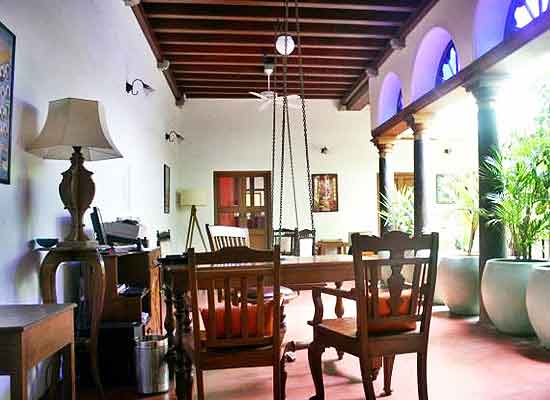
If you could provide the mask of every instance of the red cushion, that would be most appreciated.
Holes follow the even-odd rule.
[[[221,304],[216,306],[215,313],[216,338],[225,338],[225,306]],[[273,336],[273,302],[269,301],[264,304],[264,336]],[[257,306],[254,304],[248,304],[248,337],[256,337],[258,333],[257,328]],[[241,337],[241,308],[232,305],[231,310],[232,319],[231,320],[232,324],[231,331],[232,337]],[[208,336],[208,311],[207,307],[200,310],[202,319]]]
[[[371,333],[384,333],[392,331],[400,332],[401,331],[408,331],[416,329],[416,321],[374,321],[368,320],[368,331]],[[390,317],[392,313],[390,301],[390,294],[388,290],[383,292],[379,292],[378,303],[378,311],[379,317]],[[401,303],[399,309],[399,315],[404,316],[409,315],[409,311],[411,302],[411,289],[401,291]],[[371,296],[369,293],[369,300],[371,300]]]

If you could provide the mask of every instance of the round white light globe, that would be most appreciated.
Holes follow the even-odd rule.
[[[293,39],[290,35],[281,35],[277,37],[276,44],[276,48],[278,52],[282,55],[290,55],[293,51],[295,48],[295,43]],[[286,50],[285,47],[285,41],[286,43]]]

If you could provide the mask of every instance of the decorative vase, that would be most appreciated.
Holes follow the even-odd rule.
[[[527,287],[526,302],[529,319],[543,347],[550,349],[550,299],[549,295],[550,291],[550,262],[545,265],[538,265],[534,267],[529,279]]]
[[[481,284],[481,291],[483,300],[488,316],[497,329],[503,333],[515,336],[531,336],[535,333],[529,319],[525,300],[528,280],[532,269],[541,262],[510,259],[491,259],[486,262]]]
[[[470,316],[475,315],[479,315],[480,309],[479,278],[479,256],[458,255],[454,256],[441,257],[438,267],[438,274],[437,281],[440,286],[443,300],[452,314]]]

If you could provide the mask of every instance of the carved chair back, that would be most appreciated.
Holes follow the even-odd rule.
[[[204,253],[195,253],[194,249],[189,249],[188,253],[190,270],[194,343],[196,357],[200,357],[201,341],[208,348],[227,348],[247,346],[262,346],[273,345],[274,351],[280,351],[280,346],[273,344],[280,343],[280,302],[280,249],[276,245],[272,251],[262,251],[250,249],[246,247],[226,247],[214,252]],[[200,331],[199,291],[206,291],[207,298],[206,339]],[[241,299],[246,299],[250,289],[256,290],[254,305],[246,301],[241,301],[234,305],[231,294],[237,292]],[[268,299],[264,298],[264,288],[268,285],[273,287],[273,297]],[[217,305],[215,293],[217,289],[223,289],[224,297]],[[223,319],[217,318],[216,308],[223,313]],[[272,325],[272,335],[265,328]],[[272,321],[265,320],[267,314],[271,315]],[[217,324],[224,325],[221,334]],[[268,307],[272,309],[271,313],[266,312]],[[235,333],[235,326],[239,327]]]
[[[212,225],[206,224],[206,229],[211,251],[216,251],[228,247],[249,247],[250,243],[249,238],[249,232],[247,228],[243,228],[230,226],[216,225]]]
[[[369,331],[368,327],[381,326],[388,323],[413,326],[420,321],[420,328],[419,332],[427,338],[429,329],[436,277],[436,271],[438,252],[438,234],[423,235],[411,238],[404,232],[390,232],[381,237],[352,234],[352,242],[354,261],[355,283],[358,297],[357,316],[357,326],[361,339],[366,340]],[[363,252],[388,253],[389,257],[376,263],[363,261]],[[404,266],[409,266],[412,270],[412,282],[407,282],[402,273]],[[388,278],[382,280],[381,269],[389,267],[391,271]],[[386,307],[381,307],[381,302],[385,302]]]
[[[312,255],[312,256],[316,254],[316,234],[315,230],[309,229],[303,229],[298,232],[297,248],[296,253],[297,256],[304,255]],[[302,250],[301,246],[302,242],[308,243],[306,242],[311,241],[311,254],[305,249]]]

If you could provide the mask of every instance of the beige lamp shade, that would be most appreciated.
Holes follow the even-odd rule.
[[[180,200],[180,206],[206,206],[208,203],[208,199],[205,191],[200,189],[184,189],[179,192]]]
[[[48,113],[46,122],[39,136],[27,147],[28,151],[45,159],[69,160],[73,152],[73,147],[80,147],[83,158],[87,161],[94,161],[117,158],[122,158],[121,154],[112,141],[108,132],[102,107],[98,101],[69,98],[55,100],[49,103]]]

